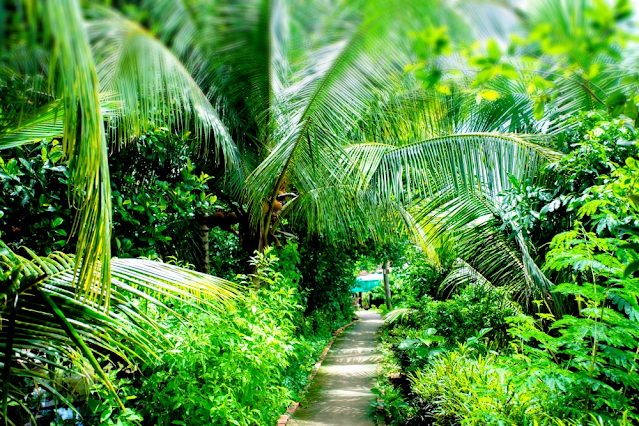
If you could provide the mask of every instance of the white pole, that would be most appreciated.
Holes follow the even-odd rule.
[[[383,272],[384,284],[385,292],[386,306],[388,310],[392,310],[391,301],[391,295],[389,281],[389,275],[390,261],[387,261],[385,265],[384,266]]]

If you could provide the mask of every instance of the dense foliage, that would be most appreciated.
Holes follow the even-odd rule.
[[[252,258],[257,270],[255,276],[245,276],[244,285],[253,289],[222,310],[193,305],[174,300],[169,311],[155,305],[142,305],[143,312],[152,318],[163,338],[170,342],[169,346],[145,347],[156,354],[144,362],[124,362],[115,352],[101,361],[127,411],[120,411],[117,400],[103,384],[84,377],[81,370],[72,369],[60,379],[59,394],[51,389],[35,391],[26,403],[26,408],[44,404],[46,408],[40,412],[41,420],[61,425],[75,425],[81,414],[83,425],[198,424],[237,424],[248,425],[273,423],[304,387],[311,368],[331,337],[333,330],[351,319],[352,311],[347,312],[347,317],[332,314],[332,321],[326,322],[327,312],[318,310],[304,317],[305,304],[300,286],[299,257],[296,244],[290,244],[280,251],[281,263],[271,249]],[[27,421],[29,415],[14,404],[10,404],[11,418],[15,421]],[[57,408],[56,397],[62,394],[74,409]]]
[[[639,206],[635,201],[639,176],[635,135],[626,122],[599,112],[589,112],[572,120],[573,129],[561,138],[568,155],[545,167],[557,178],[543,187],[517,182],[504,196],[504,232],[521,233],[539,249],[537,256],[543,258],[543,272],[560,283],[553,288],[553,299],[536,300],[537,314],[525,315],[504,287],[493,288],[486,280],[470,281],[444,300],[437,301],[428,296],[418,298],[402,289],[412,288],[419,292],[426,282],[446,294],[448,279],[433,265],[422,267],[420,277],[414,277],[415,265],[424,264],[424,260],[412,263],[402,277],[397,299],[403,306],[387,315],[389,325],[384,338],[386,376],[381,378],[378,387],[385,402],[385,413],[397,424],[417,424],[427,421],[443,424],[462,422],[469,424],[633,424],[639,417],[636,410],[639,381],[637,376],[639,279],[633,276],[634,267],[628,267],[638,256],[634,242]]]
[[[387,422],[395,424],[475,425],[630,425],[639,423],[639,191],[637,30],[634,6],[630,0],[433,1],[389,0],[297,1],[292,0],[19,0],[0,3],[0,318],[1,416],[5,424],[126,425],[270,424],[303,389],[309,370],[335,329],[353,318],[351,290],[358,272],[392,263],[392,311],[380,306],[386,322],[382,338],[383,367],[376,388]],[[372,292],[377,305],[387,296],[381,286]]]
[[[256,279],[246,277],[245,286],[253,287],[253,279],[260,283],[259,290],[250,292],[223,310],[172,302],[168,311],[142,300],[136,301],[171,346],[151,349],[156,355],[142,363],[118,360],[118,354],[111,354],[100,363],[108,366],[108,376],[128,411],[120,412],[119,402],[105,385],[83,376],[81,365],[69,369],[56,394],[49,390],[30,397],[23,409],[46,403],[42,421],[54,421],[58,424],[74,424],[80,414],[85,425],[179,424],[263,424],[271,422],[284,411],[288,402],[298,398],[313,365],[336,329],[350,320],[353,314],[349,289],[353,282],[357,251],[350,255],[334,247],[311,241],[299,245],[291,241],[280,249],[259,254],[255,261]],[[197,172],[181,140],[163,130],[144,134],[139,143],[115,152],[111,158],[114,205],[114,249],[119,258],[142,256],[201,268],[200,217],[225,206],[209,193],[208,176]],[[18,251],[22,246],[43,247],[48,254],[74,243],[70,238],[74,210],[67,197],[68,170],[63,164],[59,143],[43,141],[32,149],[15,148],[1,157],[3,191],[10,196],[2,198],[3,234],[8,249]],[[245,255],[235,235],[217,227],[210,230],[211,272],[234,280],[244,269]],[[12,420],[29,416],[14,403],[9,403]],[[324,256],[311,263],[300,264],[301,256]],[[56,408],[60,397],[78,409]],[[30,388],[26,382],[19,386]]]

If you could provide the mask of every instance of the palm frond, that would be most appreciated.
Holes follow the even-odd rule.
[[[473,133],[444,136],[381,151],[378,145],[363,144],[358,150],[369,150],[369,154],[359,154],[361,160],[359,166],[363,176],[371,176],[370,168],[377,169],[369,181],[365,182],[366,186],[376,193],[408,202],[413,198],[429,199],[445,188],[454,197],[456,193],[472,190],[479,190],[493,197],[509,188],[509,174],[517,177],[534,176],[543,163],[559,158],[561,154],[538,143],[527,136],[490,133]]]
[[[377,144],[359,144],[348,149],[359,166],[359,175],[367,179],[363,187],[380,198],[393,199],[405,206],[413,221],[419,224],[425,240],[431,244],[444,236],[451,236],[459,250],[459,257],[469,262],[481,273],[497,286],[515,286],[517,298],[530,304],[532,300],[548,298],[551,285],[532,260],[524,242],[509,240],[500,228],[502,223],[494,204],[498,204],[501,193],[511,187],[509,175],[522,179],[544,179],[537,171],[544,163],[561,155],[525,135],[510,135],[475,133],[466,135],[454,135],[435,138],[427,141],[393,147]]]
[[[203,151],[213,134],[215,140],[215,151],[219,161],[223,157],[228,171],[242,171],[241,165],[237,150],[226,127],[209,101],[184,64],[159,40],[140,25],[128,19],[111,9],[103,8],[96,8],[98,16],[88,23],[88,32],[96,58],[98,76],[101,90],[117,94],[122,102],[121,128],[130,129],[136,134],[147,128],[149,121],[175,127],[182,132],[188,131],[192,120],[195,124],[196,140],[204,143]]]
[[[496,288],[490,281],[470,264],[462,259],[457,259],[453,266],[453,268],[441,284],[441,288],[443,289],[455,291],[458,287],[469,285],[480,287],[489,290]],[[512,301],[511,298],[504,298],[504,303],[516,313],[523,313],[520,305]],[[511,291],[507,288],[507,292]]]
[[[386,323],[390,324],[394,324],[398,321],[403,321],[407,317],[415,314],[419,311],[409,308],[399,308],[391,311],[384,315],[383,319]]]
[[[100,380],[111,386],[97,359],[103,358],[111,363],[122,362],[132,368],[137,362],[154,363],[161,350],[171,349],[171,343],[166,336],[170,333],[146,313],[140,301],[170,311],[163,301],[178,300],[197,306],[207,306],[216,309],[233,309],[230,300],[240,295],[237,285],[214,277],[166,264],[140,259],[113,259],[112,291],[109,311],[104,312],[98,304],[76,299],[73,283],[76,269],[74,257],[58,252],[46,257],[40,257],[29,251],[29,258],[17,255],[1,244],[0,255],[0,290],[7,296],[0,305],[1,320],[0,335],[0,359],[5,359],[3,383],[9,383],[10,377],[28,377],[43,381],[47,381],[73,370],[83,370],[86,359]],[[18,389],[11,387],[4,396],[19,399],[23,396]]]
[[[62,100],[54,100],[31,112],[26,114],[15,122],[6,124],[0,132],[0,150],[12,148],[36,142],[45,139],[64,138],[64,108]],[[100,104],[100,108],[105,122],[118,120],[120,107],[118,102],[110,95],[106,93],[99,94]]]
[[[495,286],[507,288],[512,297],[528,309],[533,309],[533,300],[544,300],[549,310],[553,311],[558,308],[554,302],[552,290],[553,285],[540,270],[530,255],[528,245],[519,234],[512,240],[502,227],[503,222],[497,208],[493,206],[491,201],[479,193],[463,193],[453,198],[446,197],[446,201],[435,200],[416,206],[414,216],[422,226],[430,240],[438,239],[448,235],[454,241],[458,258],[465,261]]]
[[[75,0],[50,1],[46,2],[46,10],[42,10],[42,19],[52,38],[57,54],[56,58],[59,72],[58,88],[64,107],[64,119],[63,150],[70,160],[75,198],[79,209],[73,229],[78,232],[78,240],[76,245],[78,294],[91,301],[96,301],[108,310],[110,289],[111,193],[105,132],[98,94],[99,90],[98,80],[82,18],[79,2]]]
[[[31,117],[21,120],[17,123],[4,127],[0,133],[0,150],[12,148],[35,142],[45,138],[49,139],[62,137],[64,133],[64,126],[62,117],[63,111],[63,107],[62,102],[57,101],[48,103],[34,112]]]
[[[275,195],[287,176],[296,176],[300,192],[310,191],[314,188],[327,186],[343,154],[343,147],[347,131],[354,127],[378,92],[398,85],[393,75],[398,75],[396,60],[400,50],[391,50],[392,44],[387,35],[389,22],[381,17],[381,10],[364,18],[358,27],[352,29],[337,41],[333,41],[310,53],[305,61],[306,66],[295,73],[292,78],[293,82],[274,106],[273,112],[278,118],[277,125],[271,139],[274,143],[265,159],[250,177],[250,194],[255,203],[273,203]],[[255,227],[260,219],[256,217],[253,221]]]

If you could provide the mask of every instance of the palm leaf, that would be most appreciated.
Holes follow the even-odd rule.
[[[391,311],[384,315],[383,320],[389,324],[393,324],[398,321],[403,321],[407,317],[415,314],[418,312],[416,309],[406,308],[399,308]]]
[[[30,113],[26,113],[16,122],[5,125],[0,133],[0,150],[8,149],[28,144],[37,142],[43,139],[64,138],[64,106],[62,100],[56,100],[46,104]],[[120,105],[110,94],[102,93],[99,95],[102,117],[107,121],[115,121],[119,118]]]
[[[0,259],[1,289],[12,302],[17,297],[14,326],[10,327],[11,318],[2,315],[0,333],[0,355],[5,361],[3,383],[10,383],[6,366],[11,365],[9,372],[16,377],[41,377],[42,381],[75,369],[83,370],[82,361],[87,358],[101,380],[109,387],[108,378],[103,374],[98,359],[103,357],[113,362],[120,360],[131,367],[138,362],[155,363],[161,350],[171,349],[171,342],[165,336],[170,332],[147,315],[135,299],[142,300],[166,310],[171,311],[161,300],[180,300],[195,306],[205,306],[217,309],[232,309],[229,300],[239,295],[237,286],[230,282],[175,266],[141,259],[113,259],[112,289],[109,312],[103,312],[97,303],[76,299],[73,284],[76,269],[74,257],[58,253],[42,258],[30,252],[30,258],[19,257],[2,244]],[[20,398],[18,389],[9,388],[7,398]],[[6,300],[0,306],[0,314],[10,309]],[[77,351],[83,354],[80,358],[73,354]],[[43,369],[49,374],[37,373]],[[180,284],[170,285],[174,281]],[[7,359],[14,360],[7,364]]]
[[[124,129],[131,129],[134,135],[148,128],[148,122],[176,127],[182,132],[188,131],[192,120],[195,125],[194,130],[197,141],[204,142],[203,152],[211,137],[211,132],[215,139],[215,151],[219,159],[224,158],[226,166],[231,172],[242,170],[236,147],[220,117],[186,67],[161,41],[152,36],[150,32],[111,9],[105,8],[95,8],[97,17],[89,21],[88,32],[96,58],[96,67],[101,89],[118,95],[122,102],[122,115],[120,127]],[[125,132],[122,136],[126,137],[130,135]]]
[[[277,191],[285,180],[295,179],[298,192],[305,193],[317,188],[327,187],[335,177],[335,173],[343,155],[342,147],[348,138],[347,132],[356,125],[377,93],[397,86],[398,71],[395,60],[400,56],[400,50],[391,48],[393,44],[388,35],[390,27],[389,20],[381,19],[381,10],[364,17],[357,28],[344,31],[338,19],[326,32],[328,42],[310,53],[303,62],[305,66],[298,68],[291,78],[292,83],[274,105],[273,112],[278,117],[277,126],[270,140],[274,142],[266,157],[250,177],[251,202],[259,206],[264,202],[272,204]],[[255,227],[262,219],[256,215],[252,220]],[[331,29],[339,33],[341,37],[331,37]],[[267,217],[264,226],[268,229],[270,225]]]
[[[70,160],[75,198],[79,208],[74,230],[78,232],[76,255],[78,260],[77,293],[90,301],[96,301],[107,310],[109,305],[110,279],[111,194],[105,133],[98,95],[98,81],[78,0],[51,1],[46,2],[46,10],[42,10],[42,19],[52,38],[57,53],[56,57],[59,73],[58,88],[64,107],[64,119],[63,150]]]
[[[462,259],[457,259],[451,271],[446,277],[442,283],[441,288],[455,291],[458,287],[462,287],[467,285],[471,285],[483,288],[487,290],[491,290],[497,287],[486,277],[469,263]],[[509,299],[505,299],[504,303],[510,307],[515,313],[521,313],[522,311],[520,306]],[[511,290],[507,288],[507,293]]]

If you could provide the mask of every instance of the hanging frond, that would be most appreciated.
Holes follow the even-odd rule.
[[[561,154],[550,149],[529,136],[474,133],[465,135],[452,135],[396,147],[378,144],[359,144],[346,149],[360,169],[353,169],[352,175],[366,179],[361,186],[380,199],[394,199],[405,205],[412,221],[419,224],[422,239],[431,244],[444,237],[451,237],[458,250],[458,256],[468,262],[495,285],[510,287],[517,298],[530,307],[533,300],[545,300],[551,296],[550,290],[552,286],[529,255],[527,246],[522,239],[510,240],[501,228],[502,223],[496,207],[499,203],[501,193],[511,187],[510,175],[520,179],[531,179],[541,182],[540,167],[548,161],[558,158]]]
[[[88,32],[96,58],[96,67],[101,90],[117,94],[122,102],[122,115],[119,130],[126,129],[121,136],[130,136],[129,130],[136,134],[148,128],[149,122],[175,127],[182,132],[188,132],[191,121],[195,124],[194,131],[197,141],[203,143],[202,151],[207,152],[206,147],[211,138],[211,132],[215,139],[215,151],[219,161],[223,157],[228,171],[242,171],[236,147],[220,117],[186,67],[166,46],[140,25],[128,19],[111,9],[105,8],[95,8],[97,17],[88,23]]]
[[[37,142],[43,139],[64,138],[64,108],[62,100],[56,100],[46,104],[32,112],[27,114],[19,120],[14,123],[7,123],[0,132],[0,150],[18,147],[23,145]],[[117,120],[119,116],[120,104],[110,95],[102,92],[99,96],[102,116],[106,122]]]
[[[13,148],[38,141],[45,138],[50,139],[63,137],[64,132],[63,107],[62,102],[58,101],[48,103],[34,112],[31,116],[15,124],[4,127],[0,133],[0,150]]]
[[[534,300],[544,300],[550,312],[558,309],[554,302],[552,290],[553,284],[546,278],[530,255],[527,244],[518,233],[512,240],[502,228],[503,222],[492,202],[480,193],[466,193],[452,198],[447,198],[445,202],[434,200],[415,206],[414,216],[425,231],[428,240],[436,240],[446,236],[452,239],[455,245],[458,258],[465,261],[495,286],[507,288],[512,297],[528,309],[532,309]]]
[[[277,118],[275,130],[270,140],[273,144],[264,160],[252,174],[249,182],[252,203],[274,203],[274,197],[287,176],[296,178],[298,192],[305,193],[319,187],[327,187],[331,184],[344,153],[343,147],[348,139],[348,130],[355,127],[378,92],[397,87],[400,73],[397,66],[402,50],[396,48],[388,36],[392,20],[391,16],[384,16],[383,12],[388,12],[387,6],[379,10],[362,13],[362,19],[357,27],[346,30],[337,22],[326,30],[326,35],[332,30],[340,34],[329,43],[309,53],[303,62],[305,66],[296,71],[291,78],[292,83],[272,109]],[[257,227],[261,217],[253,217],[253,224]],[[270,226],[268,218],[265,222],[266,229]]]
[[[78,235],[76,250],[78,275],[76,279],[77,295],[108,309],[110,299],[111,217],[111,193],[106,140],[103,118],[100,107],[98,78],[91,53],[78,0],[48,0],[41,17],[52,39],[56,52],[55,59],[59,73],[57,83],[58,91],[64,107],[63,122],[64,126],[63,141],[63,151],[69,160],[76,204],[79,210],[73,229]]]
[[[462,259],[457,259],[453,265],[451,272],[445,278],[441,285],[441,290],[454,291],[459,287],[470,285],[482,288],[490,291],[497,287],[470,264]],[[504,304],[506,305],[516,313],[523,313],[520,305],[512,301],[510,297],[504,297]],[[512,297],[510,294],[511,288],[506,288],[507,293],[506,294]]]

